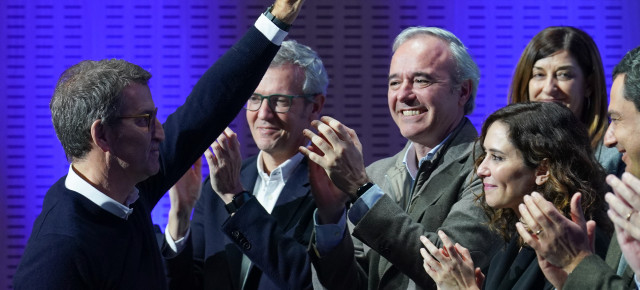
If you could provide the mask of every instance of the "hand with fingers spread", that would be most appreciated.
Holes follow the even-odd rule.
[[[616,194],[608,193],[605,198],[609,205],[608,215],[615,225],[615,230],[620,248],[629,265],[637,275],[640,275],[640,217],[638,212],[640,209],[640,180],[629,173],[624,173],[621,180],[612,175],[607,176],[607,182]]]
[[[242,185],[240,181],[240,173],[242,164],[242,160],[240,152],[240,145],[236,134],[229,127],[223,132],[205,153],[206,160],[209,166],[210,180],[212,188],[225,203],[230,203],[235,195],[243,191]]]
[[[635,239],[640,240],[640,180],[629,173],[624,173],[621,180],[613,175],[607,176],[607,182],[616,194],[608,193],[605,198],[609,206],[608,216],[616,226],[622,229],[629,235]]]
[[[581,204],[581,193],[575,193],[571,200],[571,221],[567,218],[550,202],[546,200],[538,192],[534,192],[529,196],[524,196],[524,204],[520,204],[519,211],[522,217],[516,226],[518,232],[524,241],[536,251],[539,263],[548,280],[560,290],[567,276],[586,257],[594,253],[595,233],[595,222],[585,220]]]
[[[439,249],[428,239],[424,236],[419,237],[425,248],[420,248],[420,252],[424,260],[423,266],[426,271],[436,283],[438,289],[481,289],[484,277],[479,268],[474,268],[474,264],[468,250],[457,243],[454,245],[443,231],[439,231],[438,234],[443,244],[443,248]]]
[[[349,128],[331,117],[323,116],[320,121],[315,120],[311,123],[318,131],[318,135],[307,129],[304,130],[305,136],[310,139],[313,144],[320,152],[315,152],[305,147],[299,147],[300,151],[312,161],[323,167],[328,176],[339,189],[351,195],[353,199],[357,198],[355,195],[359,187],[370,181],[366,174],[362,153],[362,146],[355,131]]]
[[[187,170],[183,176],[178,181],[169,191],[171,206],[168,216],[168,230],[174,241],[184,237],[190,225],[191,214],[194,207],[200,196],[202,185],[202,176],[201,172],[202,164],[202,159],[198,158],[193,166]]]

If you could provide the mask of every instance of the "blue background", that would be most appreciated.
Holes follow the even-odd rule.
[[[11,288],[10,283],[47,189],[68,170],[68,163],[51,124],[48,105],[57,79],[63,70],[84,59],[123,58],[142,66],[153,74],[150,84],[161,122],[183,101],[199,77],[246,29],[269,4],[267,0],[232,1],[228,0],[206,1],[74,1],[70,0],[46,1],[1,0],[0,6],[0,146],[0,288]],[[640,44],[640,0],[533,1],[503,1],[451,0],[447,1],[329,0],[308,0],[289,37],[313,47],[324,60],[331,80],[325,114],[336,117],[358,132],[364,145],[365,163],[397,153],[405,142],[389,115],[386,99],[386,82],[393,38],[406,26],[418,25],[444,27],[459,36],[480,66],[481,76],[476,112],[470,116],[477,128],[488,114],[505,104],[510,78],[521,52],[533,35],[549,25],[570,25],[585,29],[595,40],[601,52],[609,87],[612,68],[628,50]],[[231,126],[239,133],[245,157],[256,151],[242,112]],[[153,211],[153,220],[164,228],[169,202],[164,198]]]

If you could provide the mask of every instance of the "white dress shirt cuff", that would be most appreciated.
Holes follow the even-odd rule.
[[[176,255],[180,253],[186,247],[187,237],[189,236],[190,232],[190,228],[188,228],[186,234],[185,232],[185,236],[175,241],[174,241],[172,236],[170,234],[168,228],[168,224],[165,229],[165,239],[171,251],[169,254],[173,254]]]
[[[288,32],[282,30],[265,16],[262,13],[256,21],[254,25],[266,38],[276,45],[280,46],[285,37],[288,35]]]

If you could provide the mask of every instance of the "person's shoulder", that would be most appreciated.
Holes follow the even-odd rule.
[[[14,276],[14,289],[52,289],[69,287],[71,285],[83,285],[80,272],[87,271],[88,263],[91,259],[87,256],[91,253],[91,248],[82,248],[74,237],[67,235],[50,233],[30,240],[24,253],[19,266]]]

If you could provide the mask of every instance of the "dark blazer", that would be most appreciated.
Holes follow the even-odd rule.
[[[523,247],[520,251],[520,246],[518,243],[518,234],[510,240],[507,246],[499,251],[491,260],[484,284],[483,289],[501,290],[520,289],[553,289],[553,285],[545,279],[545,277],[538,264],[535,250],[529,247]]]
[[[127,221],[110,214],[81,195],[65,188],[64,183],[66,177],[62,177],[47,193],[44,200],[42,212],[36,220],[23,257],[14,277],[14,289],[162,289],[166,287],[161,255],[158,250],[150,214],[151,210],[165,193],[184,173],[235,117],[258,84],[278,49],[256,27],[251,27],[245,36],[222,56],[197,82],[184,104],[168,117],[164,125],[165,139],[160,145],[160,169],[157,174],[137,184],[140,194],[139,199],[131,205],[133,212]]]
[[[422,246],[418,236],[424,235],[439,247],[443,246],[437,235],[437,231],[442,230],[454,241],[468,248],[477,267],[486,267],[493,252],[503,245],[500,239],[485,226],[486,216],[475,200],[475,194],[481,193],[482,183],[474,172],[472,151],[477,133],[469,120],[464,118],[431,162],[424,162],[418,172],[417,179],[413,182],[402,161],[408,146],[396,155],[376,162],[367,168],[367,174],[385,193],[354,227],[353,236],[362,241],[363,245],[346,233],[341,243],[330,253],[320,258],[312,246],[309,251],[321,284],[331,289],[406,289],[412,281],[419,288],[437,289],[435,284],[422,267],[423,260],[418,251]]]
[[[253,262],[244,289],[311,289],[311,263],[306,251],[313,226],[312,215],[316,207],[311,194],[308,178],[307,158],[304,158],[285,185],[271,214],[266,211],[255,198],[250,199],[230,218],[222,201],[212,189],[209,179],[205,180],[201,197],[195,207],[191,229],[191,243],[176,257],[166,259],[171,289],[241,289],[241,266],[243,253]],[[241,173],[241,181],[246,190],[252,192],[258,177],[256,155],[243,162]]]
[[[614,233],[609,246],[605,260],[595,255],[588,256],[578,265],[568,277],[562,289],[636,289],[634,278],[634,274],[631,268],[627,266],[622,276],[615,275],[622,253],[618,243],[616,234]]]
[[[508,245],[495,254],[490,263],[484,283],[483,289],[491,290],[528,289],[534,290],[541,289],[554,289],[554,287],[545,277],[539,266],[535,250],[527,246],[520,248],[518,241],[519,235],[516,234],[510,241]],[[610,240],[608,234],[599,228],[596,228],[596,233],[595,250],[597,256],[604,257]]]

